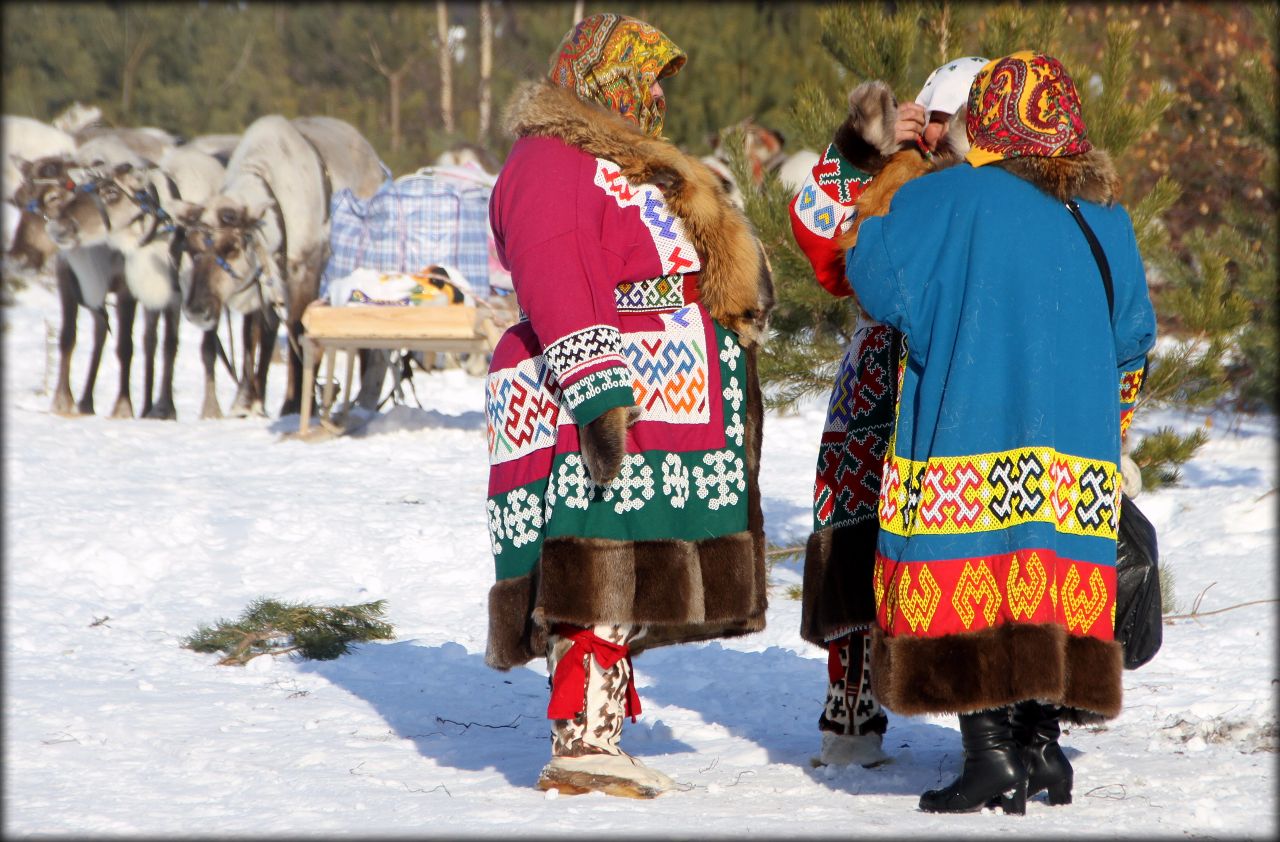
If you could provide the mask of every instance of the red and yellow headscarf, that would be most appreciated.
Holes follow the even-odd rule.
[[[1057,59],[1031,51],[1022,51],[988,63],[976,76],[969,93],[967,127],[971,148],[965,158],[976,168],[1001,159],[1030,156],[1053,157],[1082,154],[1092,149],[1081,114],[1081,106],[1074,82]]]
[[[684,52],[655,27],[631,17],[605,13],[585,17],[565,36],[553,57],[549,76],[552,82],[574,91],[579,98],[602,105],[634,123],[645,133],[656,138],[661,135],[665,113],[665,100],[652,97],[651,88],[655,81],[674,74],[683,66],[687,58]]]

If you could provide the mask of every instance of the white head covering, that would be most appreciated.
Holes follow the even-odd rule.
[[[926,122],[934,111],[953,115],[966,103],[973,80],[980,70],[989,63],[989,59],[977,57],[964,57],[955,59],[934,70],[928,78],[915,101],[926,109]]]

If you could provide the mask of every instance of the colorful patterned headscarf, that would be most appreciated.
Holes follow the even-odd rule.
[[[1086,128],[1081,115],[1081,106],[1074,82],[1057,59],[1031,51],[1022,51],[991,62],[978,73],[970,90],[968,105],[967,132],[972,146],[966,158],[975,168],[1002,159],[1028,156],[1053,157],[1083,154],[1094,147],[1086,138]]]
[[[575,92],[579,98],[602,105],[634,123],[646,134],[656,137],[661,135],[665,113],[665,100],[652,98],[651,88],[655,81],[674,74],[684,65],[687,57],[671,40],[653,26],[631,17],[604,13],[584,18],[565,36],[553,57],[549,76],[552,82]]]

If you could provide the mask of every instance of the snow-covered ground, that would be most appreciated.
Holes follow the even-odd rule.
[[[454,370],[415,378],[424,407],[398,406],[355,436],[319,443],[281,440],[297,419],[200,421],[201,374],[195,328],[183,324],[175,423],[56,417],[48,412],[47,325],[57,326],[57,303],[47,290],[32,286],[4,311],[4,829],[7,835],[323,835],[803,837],[810,836],[1275,837],[1277,627],[1274,603],[1206,613],[1275,595],[1275,418],[1217,418],[1212,440],[1186,469],[1183,486],[1141,496],[1139,503],[1157,528],[1182,614],[1200,598],[1201,618],[1170,623],[1158,658],[1125,678],[1126,711],[1105,728],[1075,728],[1063,741],[1075,769],[1075,804],[1057,809],[1033,800],[1025,817],[917,813],[918,793],[953,779],[962,756],[954,717],[891,718],[885,744],[896,760],[880,769],[814,769],[826,657],[798,637],[799,604],[785,592],[801,580],[797,562],[775,565],[767,630],[744,639],[656,650],[635,660],[644,713],[624,730],[623,745],[685,786],[649,803],[596,795],[552,798],[532,788],[549,751],[544,665],[498,673],[484,666],[486,595],[492,576],[484,511],[486,476],[481,380]],[[260,657],[244,668],[225,667],[178,644],[200,624],[235,617],[259,595],[330,604],[385,599],[398,636],[327,663]],[[795,415],[767,417],[762,477],[770,540],[793,545],[808,535],[812,472],[823,407],[814,403]],[[95,393],[99,413],[111,411],[117,367],[109,345]],[[88,320],[82,317],[73,375],[77,397],[87,355]],[[1137,419],[1138,431],[1196,421],[1162,413]],[[269,410],[279,408],[283,366],[272,375]],[[222,375],[222,404],[229,407],[233,392]]]

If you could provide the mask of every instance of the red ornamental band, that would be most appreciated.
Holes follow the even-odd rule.
[[[1062,558],[1049,549],[1027,549],[1008,554],[923,562],[895,562],[877,553],[873,582],[879,625],[892,635],[931,637],[976,631],[1009,623],[1062,624],[1069,633],[1106,640],[1114,640],[1115,567]]]

